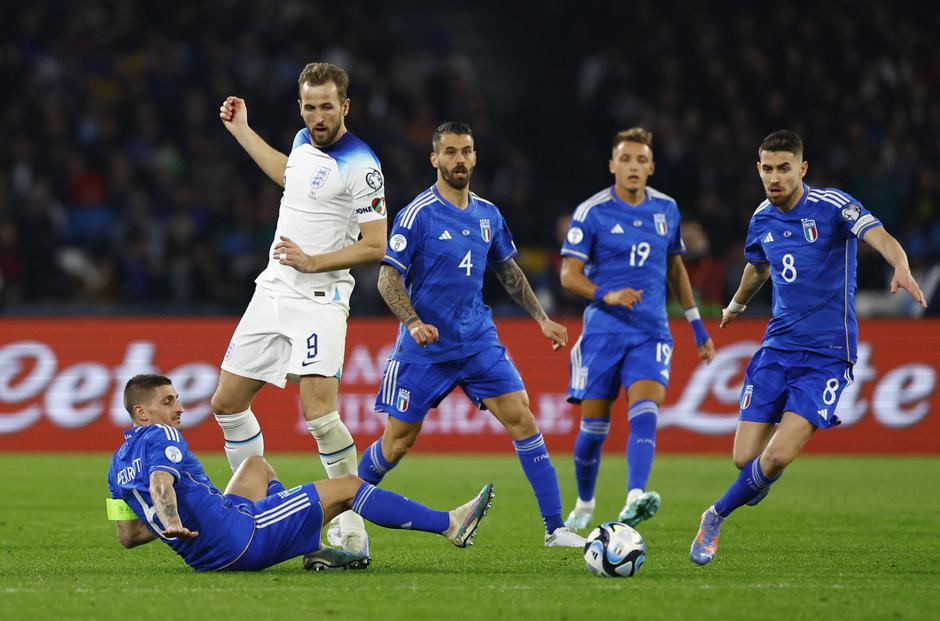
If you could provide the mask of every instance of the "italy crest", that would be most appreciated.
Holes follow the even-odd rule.
[[[656,232],[661,236],[665,236],[667,234],[668,230],[665,213],[655,213],[653,216],[654,220],[654,224]]]
[[[403,389],[399,389],[396,402],[396,409],[401,412],[407,411],[409,403],[410,397],[410,391]]]
[[[480,219],[480,228],[482,237],[485,242],[489,242],[491,238],[491,227],[489,219]]]
[[[815,242],[818,237],[818,232],[816,224],[814,219],[803,219],[802,221],[804,237],[809,242]]]
[[[753,389],[753,385],[747,385],[742,396],[740,407],[741,410],[744,410],[748,408],[751,402],[752,395]]]

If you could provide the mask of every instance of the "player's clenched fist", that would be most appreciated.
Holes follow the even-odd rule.
[[[247,107],[244,100],[233,96],[229,96],[221,103],[219,116],[225,126],[233,135],[247,126]]]
[[[426,324],[418,320],[408,327],[410,334],[417,344],[423,347],[435,342],[439,339],[438,329],[434,326],[430,324]]]
[[[552,341],[552,348],[556,351],[563,347],[567,344],[567,329],[562,325],[547,318],[539,322],[540,327],[544,336]]]
[[[610,291],[605,294],[603,298],[604,302],[613,306],[622,306],[631,310],[635,304],[641,301],[643,290],[635,290],[628,287],[623,289]]]
[[[301,250],[298,244],[285,236],[280,236],[273,252],[272,258],[282,264],[293,268],[300,272],[307,273],[312,273],[317,271],[316,262],[316,258],[306,254]]]

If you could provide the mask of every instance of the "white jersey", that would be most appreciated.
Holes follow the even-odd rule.
[[[386,218],[384,181],[379,160],[365,142],[347,132],[332,146],[320,148],[313,146],[308,129],[302,129],[296,136],[287,164],[276,232],[269,254],[268,267],[255,279],[257,284],[275,292],[304,297],[319,302],[342,301],[347,303],[355,282],[348,269],[312,274],[302,273],[273,259],[274,248],[281,236],[291,238],[307,255],[317,255],[339,250],[356,242],[360,232],[359,224]]]

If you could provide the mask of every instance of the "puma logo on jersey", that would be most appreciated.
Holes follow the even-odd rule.
[[[623,234],[624,230],[620,224],[621,223],[617,223],[611,230],[610,232],[613,234]]]
[[[437,238],[440,240],[448,240],[452,239],[452,237],[448,230],[445,229],[442,234]]]
[[[768,232],[766,236],[764,237],[763,242],[764,243],[770,243],[774,241],[774,239],[771,232]]]

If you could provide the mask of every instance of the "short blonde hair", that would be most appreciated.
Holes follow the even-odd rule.
[[[619,144],[623,142],[633,142],[643,144],[647,146],[652,150],[652,144],[653,134],[647,130],[641,127],[633,127],[619,132],[614,136],[611,147],[612,150],[616,149]]]
[[[302,88],[303,84],[308,83],[312,85],[321,85],[332,81],[336,86],[340,101],[341,103],[347,99],[347,93],[349,82],[349,77],[345,70],[337,66],[330,63],[310,63],[305,66],[298,79],[298,89]]]

